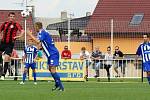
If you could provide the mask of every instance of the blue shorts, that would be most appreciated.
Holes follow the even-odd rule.
[[[36,67],[36,63],[30,63],[32,64],[26,63],[25,64],[25,68],[29,69],[31,66],[31,69],[35,69]]]
[[[143,69],[145,72],[149,72],[150,70],[150,62],[145,62],[147,63],[143,63]]]
[[[49,66],[51,66],[55,67],[59,66],[59,54],[53,54],[55,55],[50,55],[50,57],[48,57],[48,61],[47,62]]]

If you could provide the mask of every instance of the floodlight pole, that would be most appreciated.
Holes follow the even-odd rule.
[[[25,48],[27,44],[27,36],[26,38],[27,32],[27,17],[30,16],[30,12],[32,12],[32,10],[29,10],[28,5],[28,4],[27,0],[25,2],[25,11],[29,13],[29,15],[27,15],[24,17],[25,23],[24,21],[25,26],[24,24],[25,30]]]
[[[70,43],[71,31],[71,17],[74,15],[70,13],[69,15],[68,22],[68,48],[70,51]]]
[[[113,19],[111,19],[111,54],[113,54]]]
[[[25,48],[27,44],[27,37],[26,39],[27,31],[27,16],[25,16]],[[27,0],[25,2],[25,11],[27,11]]]
[[[25,26],[25,48],[27,43],[26,41],[28,39],[26,38],[27,30],[27,20],[25,16],[25,24],[24,22]]]
[[[70,29],[70,22],[71,16],[69,16],[68,21],[68,48],[70,51],[70,34],[71,36]]]
[[[110,22],[112,23],[110,23],[111,29],[111,44],[110,42],[111,46],[111,55],[113,55],[113,44],[114,46],[113,41],[114,43],[113,36],[114,31],[113,22],[114,24],[113,20],[112,18]],[[112,75],[113,69],[112,71],[111,69],[111,77]]]

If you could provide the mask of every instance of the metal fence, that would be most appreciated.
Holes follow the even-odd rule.
[[[112,64],[109,70],[110,72],[110,77],[113,78],[141,78],[142,74],[142,61],[140,60],[136,60],[132,58],[128,59],[114,59],[110,62],[112,62]],[[105,67],[106,63],[106,60],[101,59],[100,61],[99,59],[99,62],[90,61],[89,65],[88,66],[88,76],[89,78],[93,78],[96,74],[96,70],[100,71],[99,72],[99,77],[102,78],[107,78],[107,72]],[[118,70],[118,75],[115,70],[115,69]],[[98,68],[96,67],[98,64]]]
[[[112,62],[112,64],[109,70],[110,72],[110,77],[113,78],[141,78],[142,74],[142,61],[140,60],[136,60],[132,58],[130,59],[114,59],[110,62]],[[96,74],[96,70],[100,71],[99,72],[99,78],[107,78],[107,74],[106,70],[105,65],[107,61],[103,59],[99,60],[99,62],[90,61],[89,59],[88,64],[88,78],[94,78],[95,74]],[[22,59],[20,58],[14,58],[16,59],[12,59],[12,61],[11,61],[9,69],[6,75],[7,78],[22,77],[23,72],[24,68],[24,64],[22,63]],[[118,75],[115,71],[114,68],[117,68],[118,72]],[[96,68],[96,63],[98,66],[97,70]],[[86,61],[85,63],[87,63]],[[144,75],[145,77],[145,74]]]

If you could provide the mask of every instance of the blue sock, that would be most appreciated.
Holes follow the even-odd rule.
[[[23,83],[25,81],[26,77],[26,73],[23,73]]]
[[[60,79],[60,75],[59,77],[58,73],[54,72],[56,73],[51,73],[55,81],[55,86],[59,86],[61,89],[65,89],[64,88]]]
[[[36,81],[36,74],[37,73],[33,72],[34,80],[35,83]]]
[[[59,85],[59,83],[55,80],[57,80],[54,74],[56,73],[51,73],[52,76],[55,82],[55,86],[58,87]]]
[[[147,78],[150,85],[150,76],[147,77]]]

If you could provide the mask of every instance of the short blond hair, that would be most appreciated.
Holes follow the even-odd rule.
[[[40,29],[44,28],[43,27],[43,26],[42,22],[36,22],[35,25]]]

